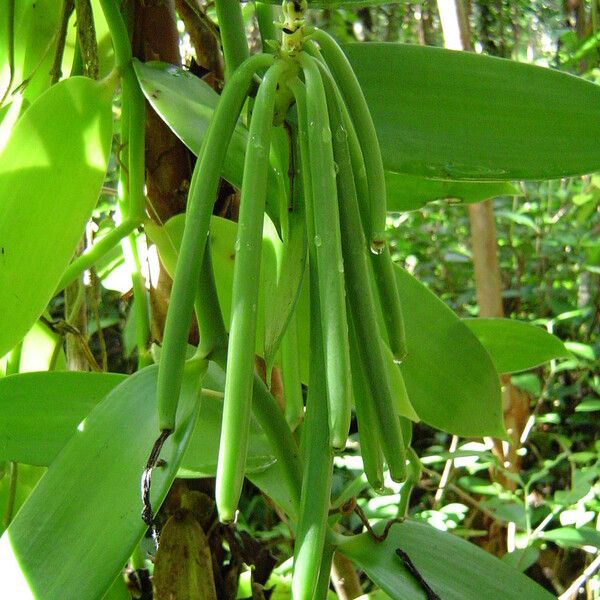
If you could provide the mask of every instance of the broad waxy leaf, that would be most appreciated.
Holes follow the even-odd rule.
[[[385,168],[395,172],[445,179],[478,180],[547,179],[592,172],[600,168],[600,146],[597,142],[597,131],[600,124],[600,87],[583,79],[553,70],[492,57],[437,48],[397,44],[369,43],[343,46],[364,91],[377,131]]]
[[[56,371],[20,374],[0,379],[0,460],[13,460],[20,463],[44,466],[50,465],[73,436],[77,434],[78,426],[107,394],[126,379],[125,375],[110,373],[61,372]],[[204,389],[199,404],[198,418],[182,461],[180,476],[215,476],[222,417],[222,395],[224,388],[224,373],[212,362],[202,383]],[[252,421],[247,461],[247,466],[249,473],[263,470],[274,461],[268,442],[259,427]]]
[[[197,154],[218,100],[218,95],[206,83],[181,68],[163,63],[142,63],[135,61],[134,65],[143,91],[151,105],[174,132],[193,152]],[[393,168],[385,173],[388,198],[388,210],[393,211],[415,210],[434,200],[449,198],[459,199],[464,202],[477,202],[494,196],[515,194],[518,190],[506,182],[499,183],[457,182],[448,181],[452,177],[445,176],[446,181],[431,178],[431,173],[424,171],[415,175],[395,172]],[[230,145],[222,176],[237,187],[241,187],[247,131],[239,125]],[[278,207],[276,197],[283,187],[273,182],[277,176],[271,171],[267,202],[268,207]],[[270,215],[274,218],[274,210],[269,210]]]
[[[189,72],[179,67],[160,62],[144,63],[134,60],[134,67],[141,87],[148,101],[165,122],[193,153],[198,154],[203,139],[220,96],[206,83]],[[224,165],[223,177],[237,187],[241,188],[246,142],[247,144],[247,130],[241,126],[237,126],[231,142]]]
[[[146,528],[141,519],[140,476],[158,432],[157,412],[155,391],[158,368],[152,365],[129,377],[94,408],[51,466],[0,540],[0,561],[3,566],[3,576],[0,580],[0,596],[4,598],[35,599],[96,598],[110,587]],[[188,363],[179,404],[177,429],[165,444],[161,453],[167,465],[155,470],[152,480],[152,500],[155,511],[164,498],[174,478],[197,415],[197,395],[204,371],[201,363]]]
[[[508,319],[497,319],[480,318],[476,319],[467,319],[463,321],[476,336],[489,353],[498,373],[508,373],[517,372],[533,368],[553,359],[571,356],[560,339],[538,327],[524,322]]]
[[[74,251],[97,199],[105,174],[112,137],[112,92],[109,86],[81,77],[62,81],[41,95],[17,122],[10,138],[0,156],[0,314],[4,315],[3,326],[0,330],[0,357],[22,338],[42,312],[54,293],[60,278]]]
[[[117,385],[126,379],[125,375],[102,373],[64,372],[40,372],[14,375],[0,379],[0,460],[7,460],[34,465],[46,466],[50,464],[71,437],[76,433],[78,424],[91,412],[93,407]]]
[[[409,402],[399,413],[409,418],[416,413],[420,419],[433,426],[448,432],[467,437],[480,436],[506,437],[503,422],[499,378],[488,353],[468,327],[434,294],[407,272],[397,267],[396,278],[405,318],[406,339],[408,352],[400,365]],[[302,378],[306,381],[310,351],[308,335],[308,299],[304,285],[298,307],[299,356]]]
[[[387,538],[379,544],[367,533],[349,538],[338,546],[338,550],[348,557],[394,600],[426,599],[426,595],[419,583],[409,572],[396,552],[397,547],[404,551],[429,586],[444,600],[478,600],[485,598],[492,600],[549,600],[555,597],[520,572],[474,545],[453,535],[424,524],[408,520],[391,526]],[[384,523],[379,523],[375,529],[381,535]]]

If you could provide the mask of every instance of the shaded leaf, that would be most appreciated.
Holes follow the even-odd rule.
[[[546,540],[555,542],[560,545],[566,547],[573,547],[592,546],[596,548],[600,548],[600,532],[594,529],[587,527],[582,527],[578,529],[574,527],[562,527],[544,532],[541,537]]]

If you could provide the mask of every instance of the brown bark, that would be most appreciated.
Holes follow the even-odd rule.
[[[224,78],[224,67],[219,48],[218,32],[212,23],[194,0],[175,0],[176,8],[179,15],[184,22],[186,31],[190,36],[190,40],[195,51],[197,64],[212,75],[210,84],[216,87],[216,81],[222,82]]]

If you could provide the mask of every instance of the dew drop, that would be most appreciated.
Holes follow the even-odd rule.
[[[241,244],[239,239],[236,239],[234,244],[234,248],[235,252],[238,252],[240,250]]]
[[[337,175],[339,172],[339,166],[337,162],[335,162],[334,161],[333,166],[334,175]]]
[[[372,253],[376,255],[380,255],[384,252],[385,246],[385,241],[379,240],[372,240],[371,242],[370,249]]]
[[[316,247],[320,247],[322,243],[322,240],[320,236],[316,235],[314,238],[314,243]]]
[[[338,272],[341,274],[345,273],[344,272],[344,266],[343,261],[339,261],[338,266]]]
[[[322,137],[322,141],[326,143],[327,142],[331,140],[331,132],[330,128],[327,126],[322,129],[321,135]]]

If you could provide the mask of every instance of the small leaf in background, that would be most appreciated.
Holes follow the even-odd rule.
[[[525,548],[518,548],[511,552],[508,552],[501,557],[501,560],[515,569],[524,572],[537,561],[540,553],[538,549],[532,546],[529,546]]]
[[[505,219],[517,224],[525,226],[537,233],[539,233],[539,228],[533,220],[532,218],[524,214],[518,213],[513,211],[499,210],[495,211],[495,215],[498,220]]]
[[[574,527],[562,527],[543,532],[541,536],[545,540],[554,542],[563,547],[577,547],[590,546],[596,548],[600,548],[600,531],[587,527],[576,528]]]
[[[42,312],[53,295],[60,278],[70,260],[98,197],[106,171],[112,136],[112,91],[104,85],[83,77],[76,77],[61,82],[40,96],[18,121],[0,157],[0,314],[7,316],[0,331],[0,356],[4,354],[20,341]]]
[[[406,553],[428,585],[444,600],[480,600],[484,598],[511,600],[549,600],[554,597],[537,584],[511,567],[472,544],[448,533],[441,532],[430,526],[408,520],[392,525],[385,540],[377,544],[368,533],[343,540],[338,549],[349,558],[394,600],[423,597],[424,593],[418,582],[407,570],[395,551],[398,547]],[[381,534],[384,523],[376,525],[376,531]]]
[[[571,356],[562,341],[539,327],[520,321],[508,319],[478,318],[476,319],[467,319],[463,321],[473,332],[489,353],[496,368],[499,373],[510,373],[522,371],[533,368],[553,359]]]
[[[571,353],[582,359],[586,361],[594,361],[596,358],[596,354],[594,348],[590,345],[579,342],[571,341],[566,341],[565,346]]]

